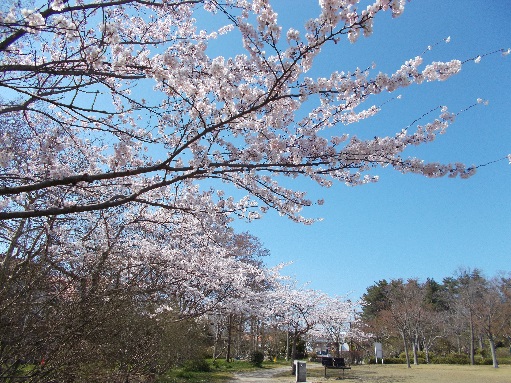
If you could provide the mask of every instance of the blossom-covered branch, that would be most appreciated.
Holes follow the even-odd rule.
[[[476,169],[462,164],[425,163],[420,159],[402,156],[407,147],[428,143],[445,131],[455,117],[444,107],[434,121],[405,129],[397,128],[395,135],[365,139],[329,131],[376,115],[381,108],[366,104],[373,95],[429,81],[442,81],[459,72],[464,64],[458,60],[424,64],[421,55],[407,61],[392,74],[374,73],[372,69],[345,72],[335,67],[328,77],[313,78],[307,75],[326,44],[339,44],[343,36],[352,44],[362,35],[370,37],[377,14],[390,11],[395,18],[403,12],[405,1],[378,0],[361,11],[356,0],[320,1],[319,16],[306,22],[304,28],[290,28],[284,35],[276,13],[268,1],[159,1],[126,0],[98,2],[54,0],[36,9],[14,8],[0,15],[0,87],[5,90],[0,106],[0,220],[59,215],[108,209],[125,204],[148,204],[180,210],[181,199],[176,190],[183,191],[206,179],[218,179],[246,192],[252,197],[235,202],[232,197],[217,198],[217,213],[236,212],[250,220],[271,207],[299,222],[311,222],[301,216],[301,209],[314,203],[303,192],[282,184],[280,175],[292,178],[302,176],[328,187],[336,180],[353,186],[378,180],[368,172],[374,167],[391,165],[398,171],[418,173],[429,177],[470,176]],[[209,51],[226,41],[233,47],[222,56],[209,57]],[[201,25],[221,25],[208,32]]]

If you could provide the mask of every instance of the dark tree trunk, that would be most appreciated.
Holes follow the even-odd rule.
[[[403,329],[401,332],[402,338],[404,345],[406,359],[406,363],[408,368],[411,368],[410,361],[409,353],[408,349],[408,345],[406,339],[405,331]]]
[[[229,314],[228,321],[228,327],[227,342],[226,361],[227,362],[229,363],[231,360],[231,352],[232,334],[232,330],[233,314]]]

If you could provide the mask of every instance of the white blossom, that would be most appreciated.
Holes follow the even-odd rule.
[[[50,6],[50,7],[56,11],[61,11],[64,9],[65,5],[63,0],[53,0]]]
[[[472,174],[471,168],[447,164],[431,164],[402,157],[409,147],[432,142],[454,122],[455,115],[443,107],[436,117],[387,135],[369,132],[357,135],[357,122],[376,116],[387,104],[368,103],[377,95],[429,81],[443,81],[460,72],[464,64],[459,60],[427,62],[424,56],[412,56],[391,73],[375,72],[375,64],[366,69],[336,70],[316,76],[310,74],[327,47],[342,54],[340,35],[347,34],[349,42],[356,43],[361,34],[370,35],[379,12],[392,12],[393,16],[402,15],[406,2],[402,0],[379,1],[360,8],[357,0],[320,0],[321,10],[303,26],[289,27],[283,37],[277,13],[267,0],[236,1],[236,13],[226,6],[221,13],[215,1],[204,2],[208,17],[221,18],[218,30],[207,31],[198,19],[205,11],[190,3],[163,2],[156,7],[149,3],[128,1],[122,6],[102,7],[101,2],[84,2],[97,6],[105,18],[68,9],[66,0],[53,0],[35,10],[13,8],[4,18],[7,22],[21,22],[28,32],[1,52],[6,68],[28,67],[27,82],[16,70],[2,72],[2,81],[22,100],[12,110],[22,110],[28,94],[38,95],[38,103],[27,113],[12,113],[22,126],[39,127],[31,135],[8,124],[9,135],[2,138],[0,161],[16,188],[32,182],[42,187],[34,195],[52,195],[25,208],[29,197],[16,194],[4,197],[15,214],[35,214],[34,209],[68,214],[74,208],[88,209],[92,206],[116,206],[121,203],[164,205],[172,211],[176,200],[196,198],[197,204],[185,207],[195,214],[232,214],[245,219],[255,219],[270,208],[293,220],[307,224],[313,221],[302,216],[303,208],[323,201],[294,189],[292,180],[301,175],[326,188],[337,182],[354,186],[377,180],[369,171],[377,164],[428,176],[456,175],[464,178]],[[234,198],[226,189],[204,210],[195,194],[195,185],[211,178],[242,190],[249,198]],[[222,35],[235,30],[241,37],[241,44],[221,54],[211,55],[225,43],[235,44]],[[174,194],[172,186],[181,185],[192,198]],[[56,195],[57,190],[69,198],[62,202]],[[29,71],[35,64],[46,72]],[[58,179],[58,188],[45,188]],[[350,124],[349,134],[341,129]],[[226,11],[230,24],[224,25]],[[34,34],[44,29],[43,36]]]
[[[3,21],[4,23],[8,24],[15,23],[17,20],[15,15],[12,9],[11,9],[4,18]]]
[[[21,13],[24,18],[30,27],[40,27],[45,25],[45,20],[42,15],[38,12],[34,10],[24,8],[24,9],[21,10]]]

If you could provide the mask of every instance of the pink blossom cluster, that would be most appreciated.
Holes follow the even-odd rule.
[[[404,0],[378,0],[361,10],[358,0],[321,0],[319,16],[283,34],[278,15],[269,1],[185,2],[145,2],[101,3],[82,1],[73,4],[57,0],[32,10],[14,8],[0,16],[1,82],[14,93],[2,102],[0,113],[6,127],[1,132],[0,160],[3,166],[0,188],[3,209],[0,215],[3,219],[94,211],[130,203],[149,203],[154,192],[164,201],[161,205],[183,198],[174,191],[184,185],[192,189],[206,179],[222,181],[230,197],[217,197],[214,214],[236,214],[246,219],[256,219],[270,208],[298,222],[312,223],[301,215],[302,209],[315,203],[283,178],[306,177],[327,188],[336,180],[353,186],[376,181],[378,177],[369,173],[377,166],[392,166],[399,171],[434,176],[471,176],[477,168],[453,164],[430,164],[402,155],[409,147],[431,142],[454,121],[445,111],[435,121],[401,130],[394,135],[364,139],[337,130],[378,114],[383,107],[369,103],[371,96],[430,81],[443,81],[460,72],[463,63],[458,60],[425,64],[422,56],[413,57],[391,74],[376,72],[374,68],[347,71],[335,70],[328,76],[314,78],[307,74],[325,45],[339,43],[342,36],[354,43],[361,34],[369,36],[380,12],[391,12],[394,18],[404,12]],[[222,55],[210,56],[210,47],[239,35],[240,43]],[[204,11],[221,21],[213,32],[198,27]]]

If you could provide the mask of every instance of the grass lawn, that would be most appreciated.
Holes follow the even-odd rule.
[[[491,366],[445,365],[425,365],[413,366],[409,369],[404,365],[363,365],[361,366],[352,366],[352,370],[346,370],[344,378],[345,382],[370,383],[399,383],[403,382],[408,383],[511,383],[511,365],[503,365],[496,369]],[[312,363],[307,363],[307,382],[323,382],[337,380],[342,376],[342,371],[334,370],[328,370],[326,380],[324,377],[324,369],[321,365]],[[295,381],[291,378],[289,382]]]

